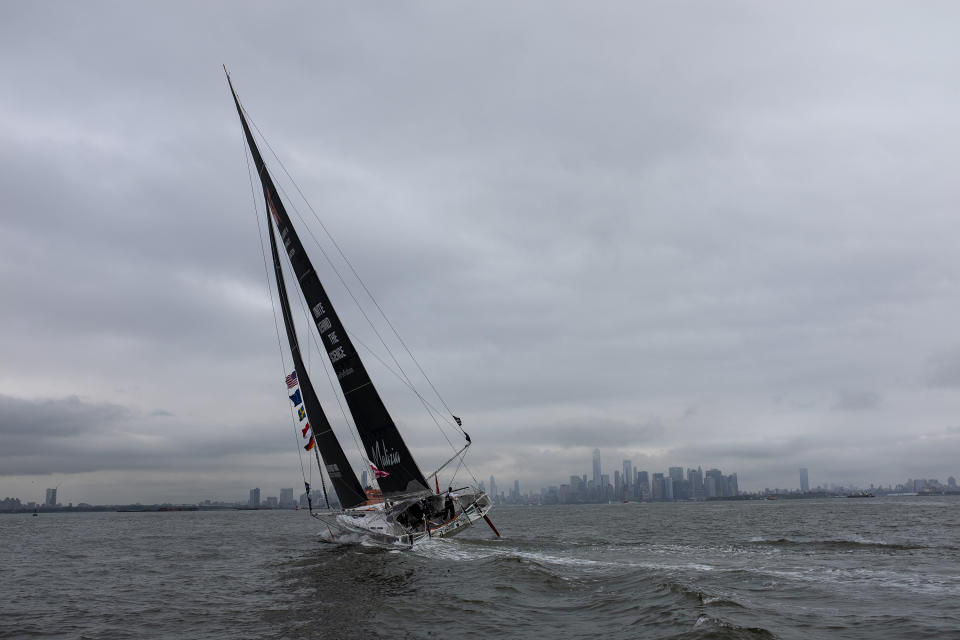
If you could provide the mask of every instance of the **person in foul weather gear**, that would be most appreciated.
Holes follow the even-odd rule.
[[[452,520],[455,516],[455,498],[452,487],[448,487],[448,490],[445,496],[444,513],[445,520]]]

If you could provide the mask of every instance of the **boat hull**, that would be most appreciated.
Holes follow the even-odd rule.
[[[332,542],[351,534],[377,543],[411,545],[434,538],[446,538],[459,534],[479,520],[485,517],[492,507],[492,503],[484,491],[456,494],[454,517],[448,519],[434,518],[429,519],[425,518],[414,526],[406,526],[398,520],[398,511],[387,502],[346,509],[334,514],[313,514],[326,524]]]

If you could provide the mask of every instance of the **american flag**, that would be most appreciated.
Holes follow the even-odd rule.
[[[293,372],[286,376],[286,383],[288,388],[292,388],[298,385],[297,374],[295,370]]]

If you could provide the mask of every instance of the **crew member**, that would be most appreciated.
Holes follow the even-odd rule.
[[[445,497],[444,512],[444,516],[446,520],[452,520],[455,516],[455,499],[452,487],[449,486]]]

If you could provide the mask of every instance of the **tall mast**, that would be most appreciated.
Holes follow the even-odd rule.
[[[307,303],[365,448],[367,456],[376,468],[377,482],[385,496],[430,491],[425,478],[395,425],[361,360],[317,275],[298,235],[293,227],[256,144],[231,82],[231,89],[249,148],[262,184],[268,209],[276,223],[280,236],[302,292]]]

